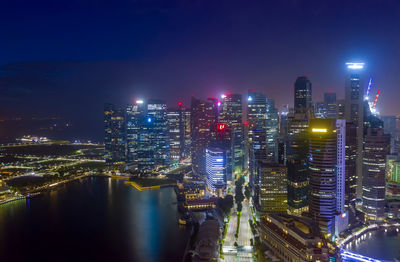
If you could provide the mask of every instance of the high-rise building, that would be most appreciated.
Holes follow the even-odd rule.
[[[275,107],[275,103],[273,99],[267,99],[266,118],[266,128],[267,150],[267,161],[273,163],[277,163],[278,161],[278,146],[279,124],[279,116],[278,111]]]
[[[390,139],[389,135],[384,134],[383,129],[383,122],[371,115],[369,119],[369,125],[366,129],[366,133],[364,139],[363,162],[363,183],[362,190],[363,210],[366,220],[380,221],[384,221],[385,203],[385,186],[386,182],[385,176],[386,158],[389,153]]]
[[[186,142],[187,136],[186,132],[190,132],[190,124],[186,123],[190,118],[186,116],[187,110],[183,106],[182,102],[178,102],[178,108],[168,109],[167,114],[169,129],[170,151],[171,156],[171,160],[175,161],[179,161],[186,157],[188,152],[187,151],[187,140]],[[189,127],[189,130],[186,129]]]
[[[124,114],[123,110],[117,108],[112,104],[105,104],[104,109],[104,116],[105,138],[105,159],[107,163],[117,165],[121,165],[125,164],[126,157],[125,150],[125,125]]]
[[[398,148],[399,134],[399,130],[397,126],[397,117],[395,116],[382,116],[380,117],[384,124],[384,130],[385,134],[390,134],[391,138],[390,149],[391,147],[391,153],[393,154],[398,152]]]
[[[249,158],[250,180],[250,185],[252,186],[258,182],[258,178],[256,177],[256,173],[257,169],[256,165],[259,160],[263,160],[267,159],[266,117],[267,107],[267,97],[263,94],[257,92],[253,90],[249,90],[247,100],[248,104],[247,109],[248,131],[249,147]]]
[[[133,166],[133,170],[137,168],[137,163],[138,157],[137,155],[139,147],[139,137],[141,129],[142,121],[145,115],[146,111],[145,105],[143,100],[136,100],[135,104],[127,106],[125,113],[125,121],[126,143],[126,160],[128,166]]]
[[[304,212],[308,211],[309,207],[309,201],[308,197],[309,193],[309,177],[308,162],[309,148],[308,133],[309,119],[314,115],[311,98],[312,94],[311,83],[307,77],[303,76],[304,77],[298,77],[294,85],[295,94],[294,99],[295,108],[290,110],[287,116],[287,135],[285,138],[286,162],[288,177],[288,213],[295,215],[300,215]]]
[[[244,167],[244,134],[242,118],[242,94],[233,94],[229,93],[221,96],[222,100],[222,104],[220,110],[219,119],[219,123],[223,123],[227,125],[228,128],[231,132],[231,143],[232,161],[232,169],[233,173],[237,174],[241,174]]]
[[[354,215],[355,211],[354,209],[355,207],[356,196],[357,180],[356,168],[357,152],[357,127],[352,123],[346,123],[346,144],[345,167],[345,207],[352,210]]]
[[[275,163],[271,163],[266,161],[258,161],[258,176],[260,177],[259,196],[259,202],[261,213],[265,214],[274,213],[285,213],[287,210],[287,169],[283,166]]]
[[[345,86],[345,107],[344,109],[346,122],[352,123],[356,126],[357,130],[357,155],[356,165],[357,175],[357,198],[361,198],[362,194],[362,166],[363,144],[363,134],[364,130],[363,126],[364,116],[364,104],[363,100],[364,96],[364,89],[362,84],[361,73],[364,67],[364,63],[346,63],[348,72],[346,79]]]
[[[338,113],[336,97],[336,93],[332,92],[327,92],[329,93],[324,93],[324,103],[326,106],[326,118],[329,118],[334,119],[338,118]]]
[[[192,141],[191,142],[191,150],[193,171],[194,171],[196,175],[206,175],[205,163],[206,164],[205,151],[215,136],[215,130],[216,122],[217,118],[215,104],[211,101],[204,101],[196,98],[192,96],[191,100],[190,127]]]
[[[400,154],[395,154],[397,155],[388,155],[386,161],[386,199],[389,200],[395,200],[400,201]]]
[[[218,196],[223,196],[225,192],[226,188],[226,150],[214,147],[206,148],[206,175],[207,173],[206,181],[210,192]]]
[[[316,102],[314,106],[315,118],[325,119],[328,118],[327,115],[327,106],[325,102]]]
[[[311,217],[320,223],[321,230],[328,234],[334,233],[336,216],[345,213],[345,152],[346,124],[345,120],[337,119],[314,119],[310,121],[309,129],[310,149],[309,153],[310,187],[310,207],[309,209]]]
[[[311,82],[308,78],[307,76],[301,76],[296,79],[294,91],[295,100],[294,103],[294,108],[297,113],[306,113],[309,118],[312,114],[313,116],[312,95],[312,87]]]
[[[345,100],[337,100],[337,107],[338,115],[338,119],[345,119]]]
[[[167,113],[166,109],[167,107],[165,102],[161,100],[149,100],[147,104],[147,121],[151,120],[150,121],[150,131],[152,135],[151,143],[153,144],[154,148],[154,162],[156,167],[161,166],[165,166],[170,163],[170,150],[169,139],[168,124]]]

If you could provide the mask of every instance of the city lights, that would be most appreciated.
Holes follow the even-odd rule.
[[[350,69],[363,69],[365,64],[366,63],[358,62],[350,62],[346,63],[347,68]]]
[[[319,128],[314,128],[313,127],[312,132],[319,133],[326,133],[327,131],[327,129]]]

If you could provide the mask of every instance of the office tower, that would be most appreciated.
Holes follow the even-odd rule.
[[[301,76],[296,79],[294,93],[295,99],[294,104],[294,108],[296,112],[306,113],[309,119],[313,114],[312,97],[312,86],[310,81],[307,76]]]
[[[347,123],[352,123],[356,126],[357,130],[357,158],[356,162],[357,178],[357,198],[361,198],[362,194],[362,164],[363,134],[364,130],[363,126],[364,116],[364,101],[363,103],[364,91],[360,74],[364,67],[364,63],[346,63],[348,74],[346,78],[345,87],[345,118]]]
[[[137,156],[139,145],[139,136],[141,131],[141,127],[142,121],[145,115],[146,110],[145,106],[144,101],[140,100],[136,100],[135,104],[127,106],[125,113],[125,121],[126,143],[126,159],[128,167],[133,167],[133,169],[137,169],[137,162],[138,156]]]
[[[338,111],[336,97],[336,93],[332,92],[327,92],[329,93],[324,93],[324,104],[326,105],[326,109],[327,115],[326,113],[327,118],[335,119],[338,118]]]
[[[186,118],[185,117],[185,110],[183,106],[182,102],[178,102],[178,108],[168,109],[167,114],[169,130],[170,152],[172,161],[178,161],[182,160],[185,156],[185,134],[187,126],[185,122]]]
[[[345,119],[345,100],[337,100],[337,107],[338,115],[338,119]]]
[[[224,151],[225,153],[226,171],[225,169],[226,177],[227,181],[232,181],[233,176],[234,160],[234,156],[233,152],[234,148],[233,139],[234,133],[233,135],[234,130],[232,127],[225,123],[217,123],[216,126],[215,130],[215,135],[214,139],[209,143],[210,147],[218,148]]]
[[[288,175],[288,213],[295,215],[300,215],[304,212],[308,211],[309,207],[309,202],[308,198],[309,190],[309,181],[308,158],[309,153],[308,138],[308,130],[309,120],[314,114],[312,107],[311,94],[311,83],[307,77],[298,77],[294,85],[295,94],[294,101],[295,108],[289,111],[287,118],[287,122],[286,153],[286,163]]]
[[[289,112],[289,110],[288,105],[284,105],[280,112],[279,113],[279,136],[282,138],[286,137],[286,136],[288,132],[288,126],[287,119]]]
[[[398,142],[399,138],[399,134],[397,126],[397,117],[395,116],[382,116],[380,117],[384,124],[384,130],[385,134],[390,134],[391,138],[390,145],[391,153],[397,153],[396,146]]]
[[[314,107],[315,117],[316,118],[324,119],[328,118],[327,115],[327,106],[325,102],[316,102]]]
[[[117,165],[121,165],[125,164],[125,131],[124,114],[123,110],[117,108],[111,104],[105,104],[104,109],[104,115],[105,137],[105,159],[107,163]]]
[[[150,124],[152,136],[152,141],[154,148],[154,162],[156,167],[161,166],[166,166],[170,161],[170,148],[169,141],[168,122],[166,109],[166,105],[165,101],[159,100],[149,100],[147,104],[147,109],[148,121],[151,120],[151,126]]]
[[[258,160],[263,160],[267,159],[267,150],[266,127],[267,98],[264,94],[262,94],[257,92],[253,90],[249,90],[247,100],[248,104],[247,109],[248,131],[249,151],[249,158],[250,180],[250,185],[252,186],[258,183],[258,179],[256,177],[256,165]]]
[[[267,99],[266,118],[266,124],[267,154],[267,161],[273,163],[277,163],[278,161],[278,143],[277,143],[279,132],[279,118],[278,111],[275,107],[275,102],[271,99]]]
[[[263,214],[276,213],[285,213],[287,209],[287,170],[285,166],[274,163],[271,163],[267,161],[258,161],[258,175],[260,178],[259,197],[259,201],[260,209]]]
[[[357,150],[357,127],[352,123],[346,123],[346,144],[345,167],[345,207],[351,210],[353,216],[355,213],[355,205],[356,198],[357,178],[356,170]]]
[[[386,199],[390,201],[391,200],[395,200],[400,201],[400,157],[399,153],[394,155],[388,155],[386,159]]]
[[[220,197],[224,195],[226,188],[226,154],[225,150],[220,148],[215,147],[211,147],[206,149],[206,173],[207,177],[206,180],[208,188],[211,193]]]
[[[215,133],[214,127],[215,127],[217,118],[215,104],[211,101],[204,101],[196,98],[192,96],[191,101],[191,111],[190,115],[191,135],[192,138],[191,147],[192,162],[193,170],[196,175],[205,175],[206,173],[205,167],[206,161],[205,156],[206,149],[215,136],[213,133]]]
[[[372,115],[369,118],[369,125],[366,129],[366,133],[364,138],[363,163],[363,185],[362,190],[363,210],[366,220],[380,221],[384,221],[385,203],[385,176],[386,158],[390,151],[389,147],[390,145],[390,136],[383,133],[383,122]]]
[[[310,143],[309,147],[310,193],[310,205],[309,209],[311,217],[320,223],[321,230],[328,234],[334,233],[335,223],[335,216],[345,213],[344,199],[345,201],[345,150],[346,124],[345,120],[337,119],[314,119],[310,121],[309,130],[309,137]]]
[[[219,119],[219,123],[223,123],[227,125],[228,128],[231,132],[231,140],[232,150],[231,148],[232,156],[232,169],[233,173],[237,174],[241,174],[243,170],[244,166],[244,136],[242,120],[242,94],[233,94],[229,93],[221,96],[222,104],[220,108]]]
[[[191,145],[192,141],[191,134],[191,111],[185,108],[182,113],[184,129],[184,143],[183,152],[184,158],[192,157],[191,156]]]

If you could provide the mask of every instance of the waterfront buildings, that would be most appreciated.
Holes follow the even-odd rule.
[[[104,109],[104,117],[105,139],[105,159],[107,163],[115,165],[124,165],[126,157],[125,150],[125,129],[124,114],[123,110],[117,108],[112,104],[105,104]]]
[[[357,127],[352,123],[346,123],[346,145],[345,152],[346,150],[345,159],[345,208],[352,211],[352,216],[355,212],[356,198],[357,178],[356,174],[357,146]]]
[[[205,220],[201,225],[197,234],[197,238],[195,246],[195,254],[192,259],[193,262],[210,261],[217,261],[219,257],[219,241],[221,237],[221,231],[217,220]]]
[[[142,123],[146,111],[144,102],[142,100],[138,100],[132,105],[128,105],[125,112],[125,121],[126,143],[126,162],[132,169],[136,169],[138,166],[138,157],[139,141]]]
[[[286,212],[287,208],[287,169],[283,166],[275,163],[271,163],[267,161],[258,161],[258,176],[260,177],[259,196],[259,203],[261,214],[278,213],[282,213]]]
[[[271,249],[275,256],[278,256],[281,260],[286,262],[299,261],[329,261],[328,248],[325,239],[321,233],[317,223],[311,219],[307,218],[302,218],[285,214],[270,214],[261,218],[260,225],[260,235],[261,241]]]
[[[226,150],[219,148],[214,147],[206,148],[206,173],[207,175],[206,182],[210,192],[217,196],[224,196],[226,189],[226,185],[227,181],[226,176]]]
[[[345,120],[337,119],[314,119],[310,121],[309,130],[309,137],[310,141],[309,148],[310,191],[310,216],[315,220],[319,222],[320,226],[324,233],[330,234],[334,233],[335,223],[335,216],[345,214],[345,150],[346,124]]]
[[[346,122],[354,124],[357,130],[357,134],[356,138],[357,144],[356,152],[357,160],[356,158],[357,194],[357,198],[361,199],[362,193],[362,167],[363,145],[363,139],[364,103],[364,90],[361,79],[361,72],[364,67],[364,63],[354,63],[346,63],[348,73],[346,77],[345,88],[345,102],[344,113]]]
[[[383,221],[385,216],[385,183],[386,185],[385,176],[386,158],[389,153],[390,140],[390,136],[384,134],[383,127],[383,122],[373,116],[370,116],[369,125],[366,129],[366,133],[364,139],[363,162],[363,185],[362,190],[363,210],[366,220]]]

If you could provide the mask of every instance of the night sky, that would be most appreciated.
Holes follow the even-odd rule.
[[[110,1],[93,0],[51,1],[32,1],[2,0],[0,6],[0,118],[15,116],[60,116],[93,133],[94,137],[102,136],[103,102],[111,102],[123,106],[137,98],[164,98],[170,107],[182,100],[188,107],[191,93],[198,97],[216,96],[224,92],[238,92],[245,94],[248,89],[256,89],[275,99],[279,109],[282,104],[293,103],[293,84],[298,75],[309,75],[313,85],[313,101],[322,100],[322,94],[327,91],[337,91],[339,99],[344,97],[345,61],[364,61],[367,65],[365,75],[374,77],[375,89],[381,89],[381,96],[377,106],[384,115],[400,113],[399,93],[400,73],[400,3],[396,0],[377,1],[367,0],[326,1],[316,0],[244,1],[188,1]]]

